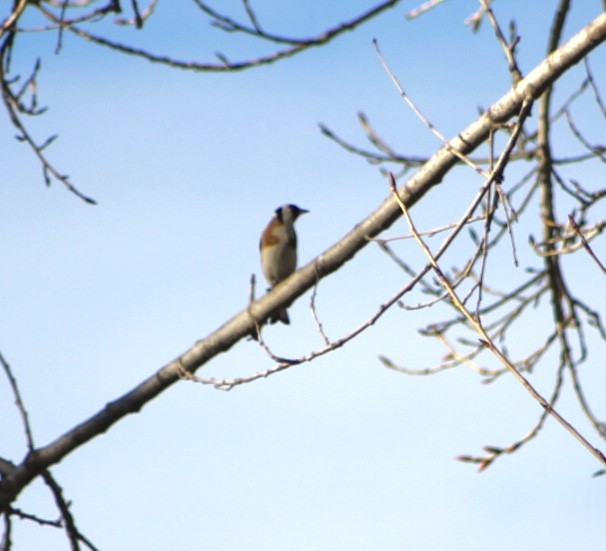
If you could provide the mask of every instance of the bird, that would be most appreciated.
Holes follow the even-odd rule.
[[[293,204],[285,204],[276,209],[272,218],[262,233],[259,245],[260,249],[261,265],[263,273],[270,286],[269,290],[288,277],[295,271],[297,262],[297,238],[294,226],[295,221],[300,215],[310,212]],[[288,325],[290,322],[286,308],[281,308],[271,314],[269,320],[272,324],[279,321]]]

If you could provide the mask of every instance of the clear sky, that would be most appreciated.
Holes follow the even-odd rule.
[[[61,55],[53,55],[57,35],[24,35],[14,69],[26,75],[36,57],[41,56],[40,101],[51,109],[29,125],[39,139],[59,133],[48,155],[98,206],[88,206],[56,183],[47,189],[33,154],[17,140],[5,114],[0,113],[2,274],[0,293],[0,349],[18,377],[38,445],[45,445],[136,385],[246,306],[251,272],[257,274],[257,293],[263,290],[257,247],[260,232],[276,207],[289,201],[312,211],[298,221],[300,265],[329,247],[382,202],[390,190],[378,168],[342,150],[320,133],[319,122],[360,146],[368,147],[356,118],[360,110],[399,152],[429,156],[439,145],[399,97],[371,46],[374,37],[409,94],[444,135],[453,136],[510,88],[506,62],[486,23],[476,35],[463,22],[478,6],[474,0],[449,0],[416,21],[404,19],[415,3],[407,2],[332,43],[271,66],[235,74],[190,73],[155,65],[91,45],[66,33]],[[102,550],[365,550],[369,549],[532,550],[604,549],[605,478],[590,478],[600,464],[550,420],[539,439],[481,473],[454,458],[461,454],[481,454],[483,445],[505,445],[525,435],[540,414],[540,407],[509,377],[487,386],[470,370],[460,368],[431,377],[409,377],[387,369],[377,360],[380,353],[410,367],[434,366],[446,351],[417,333],[418,327],[445,314],[443,309],[409,313],[395,308],[352,344],[320,359],[228,392],[183,381],[52,468],[71,504],[79,529]],[[405,282],[401,271],[375,247],[369,247],[319,286],[316,305],[329,337],[341,337],[372,315]],[[211,29],[191,3],[160,3],[147,29],[134,31],[103,24],[99,30],[170,55],[210,61],[218,50],[233,60],[270,52],[247,40]],[[253,2],[262,24],[280,34],[312,35],[371,6],[372,2],[265,2]],[[522,70],[526,73],[543,57],[554,2],[494,2],[503,23],[517,19]],[[457,220],[482,181],[470,171],[456,171],[413,211],[423,230]],[[291,325],[266,328],[265,338],[277,355],[296,357],[323,346],[310,314],[308,293],[290,309]],[[274,365],[257,343],[247,340],[198,371],[199,376],[246,376]],[[0,377],[0,455],[18,463],[27,449],[6,380]],[[16,550],[65,550],[64,533],[18,521],[12,534]],[[603,374],[604,345],[600,343],[586,367],[589,399],[603,410],[606,387]],[[23,493],[16,506],[41,516],[57,517],[50,493],[37,481]],[[601,289],[592,300],[593,308],[605,310],[604,280],[590,262],[578,266],[583,289]],[[574,2],[567,38],[600,13],[600,1]],[[565,396],[560,407],[597,446],[605,447],[584,421],[573,398]],[[517,228],[520,255],[527,264],[540,265],[527,250],[527,236],[538,225]],[[532,380],[548,396],[553,381],[555,360]],[[517,277],[508,253],[494,267],[495,279]],[[580,68],[557,85],[562,98],[583,79]],[[605,91],[603,47],[590,58]],[[400,250],[418,268],[425,262],[413,242]],[[525,329],[528,335],[548,330],[549,318]],[[391,236],[407,233],[403,221],[388,232]],[[234,15],[242,13],[237,2],[224,2]],[[606,247],[598,239],[594,250],[606,258]],[[604,133],[604,119],[595,122],[597,132]]]

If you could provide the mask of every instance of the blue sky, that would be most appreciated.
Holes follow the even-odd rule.
[[[60,134],[48,155],[98,206],[87,206],[55,183],[47,189],[32,154],[16,140],[5,114],[0,115],[0,149],[4,152],[0,207],[4,266],[0,299],[0,348],[19,380],[38,446],[46,444],[133,387],[246,306],[250,273],[256,273],[262,291],[257,245],[259,233],[277,206],[290,201],[312,211],[298,222],[300,265],[326,249],[381,203],[389,189],[378,169],[346,153],[320,134],[319,122],[366,148],[355,114],[363,110],[383,137],[403,153],[429,156],[439,145],[405,105],[377,60],[371,41],[376,37],[396,74],[422,110],[445,135],[453,136],[510,87],[506,64],[487,24],[475,35],[462,23],[477,7],[476,1],[449,1],[414,22],[403,17],[413,4],[404,4],[328,45],[272,66],[236,74],[198,74],[175,71],[95,47],[66,34],[62,55],[53,56],[54,36],[25,35],[17,64],[24,75],[37,55],[44,61],[38,89],[49,112],[29,124],[37,137]],[[334,549],[602,549],[605,481],[589,476],[600,466],[559,427],[549,421],[539,439],[481,474],[454,459],[457,455],[481,453],[482,445],[507,445],[527,432],[541,411],[521,387],[507,377],[489,386],[463,367],[432,377],[408,377],[385,369],[377,358],[382,353],[407,366],[433,366],[445,352],[435,342],[419,337],[415,329],[445,313],[434,309],[413,314],[394,309],[351,345],[313,362],[226,393],[183,381],[52,468],[63,487],[81,531],[101,549]],[[404,283],[401,272],[374,247],[368,247],[338,273],[322,282],[318,290],[318,309],[329,337],[338,338],[365,320]],[[247,40],[219,34],[195,19],[195,10],[162,4],[144,32],[104,29],[187,59],[222,51],[231,58],[264,53]],[[283,33],[308,34],[353,16],[369,2],[285,4],[255,3],[261,22]],[[458,170],[413,210],[420,228],[456,221],[481,182],[470,171]],[[521,66],[526,73],[543,57],[550,15],[542,2],[495,2],[496,15],[519,20]],[[264,335],[275,353],[295,357],[322,346],[309,312],[309,295],[291,307],[292,326],[268,327]],[[244,376],[273,366],[254,342],[243,342],[199,371],[199,376]],[[18,416],[4,380],[0,384],[1,455],[18,462],[25,452]],[[18,522],[13,535],[16,549],[65,549],[64,534]],[[57,517],[49,493],[37,481],[25,491],[16,506],[43,516]],[[588,396],[598,408],[606,389],[597,351],[585,366]],[[588,293],[604,284],[592,262],[577,254],[581,291]],[[569,37],[601,11],[598,1],[574,9],[565,35]],[[600,446],[571,397],[564,396],[560,408],[596,445]],[[505,253],[491,269],[495,280],[519,277]],[[526,234],[538,231],[534,220],[518,229],[519,255],[530,263]],[[546,395],[552,390],[553,366],[546,364],[533,380]],[[559,82],[555,98],[566,96],[583,75],[578,71]],[[410,241],[401,251],[411,263],[422,267],[423,256]],[[604,62],[603,48],[591,57],[595,72]],[[540,320],[525,332],[547,330],[549,320]],[[407,233],[403,221],[389,231],[391,236]],[[593,247],[606,258],[606,247],[598,239]],[[602,119],[588,130],[604,135]],[[601,291],[591,306],[605,308]]]

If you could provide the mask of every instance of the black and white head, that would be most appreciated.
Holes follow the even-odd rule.
[[[298,217],[302,214],[309,212],[308,210],[300,208],[296,205],[292,204],[285,204],[275,210],[276,218],[281,222],[287,225],[293,224]]]

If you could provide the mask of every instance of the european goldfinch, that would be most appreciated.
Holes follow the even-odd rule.
[[[297,238],[294,227],[295,220],[302,214],[310,212],[292,204],[286,204],[276,209],[274,215],[262,233],[260,243],[261,266],[266,279],[272,288],[295,271],[297,262]],[[289,318],[285,307],[271,314],[269,323],[275,323],[279,321],[289,325]]]

